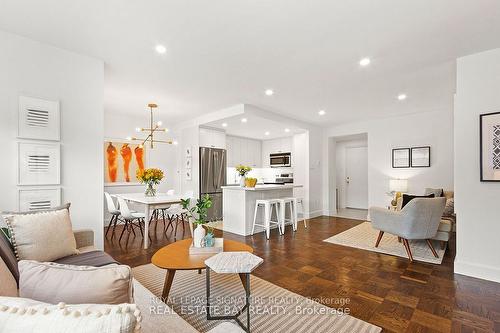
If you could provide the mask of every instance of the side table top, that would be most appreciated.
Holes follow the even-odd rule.
[[[250,273],[261,264],[264,260],[261,258],[248,252],[222,252],[211,257],[205,261],[206,266],[213,270],[214,272],[219,273]]]
[[[188,270],[201,269],[205,268],[205,260],[217,254],[205,254],[189,255],[189,248],[192,242],[191,238],[175,242],[164,247],[157,251],[153,256],[151,262],[156,266],[164,269],[181,270]],[[243,243],[226,239],[224,239],[224,252],[246,252],[253,253],[253,248]]]

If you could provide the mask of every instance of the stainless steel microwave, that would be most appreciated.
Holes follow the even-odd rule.
[[[291,153],[287,152],[289,153],[278,153],[270,154],[270,167],[291,167]]]

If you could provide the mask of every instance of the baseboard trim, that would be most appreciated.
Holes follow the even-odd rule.
[[[309,219],[317,217],[322,216],[324,215],[322,210],[315,210],[317,211],[313,211],[311,212],[310,210],[309,214],[306,214],[306,218]]]
[[[484,265],[467,262],[460,261],[456,259],[454,265],[454,273],[472,277],[491,281],[500,283],[500,268]]]

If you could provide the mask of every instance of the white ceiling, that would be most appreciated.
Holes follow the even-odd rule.
[[[111,112],[143,114],[149,101],[158,103],[162,118],[172,123],[239,103],[248,103],[301,120],[321,125],[399,114],[451,108],[454,89],[454,61],[457,57],[500,46],[500,0],[351,0],[347,1],[315,0],[167,0],[132,1],[104,0],[0,0],[0,29],[12,32],[80,53],[103,59],[106,65],[105,110]],[[363,57],[369,57],[373,60],[369,68],[359,68],[358,61]],[[153,50],[157,42],[167,46],[167,53],[161,56]],[[406,101],[398,102],[396,97],[401,91],[409,95]],[[265,96],[263,90],[271,87],[276,93],[271,97]],[[321,118],[316,112],[324,108],[328,113]]]
[[[233,116],[204,124],[204,126],[214,128],[225,131],[229,135],[237,136],[262,140],[266,140],[290,136],[295,134],[304,133],[306,130],[289,123],[275,121],[252,115],[244,115]],[[248,121],[245,123],[240,120],[244,118]],[[228,125],[225,128],[222,124],[224,123]],[[289,132],[285,132],[285,128],[289,130]],[[269,131],[269,135],[264,134]]]

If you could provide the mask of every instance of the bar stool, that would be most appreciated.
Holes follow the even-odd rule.
[[[285,229],[285,223],[287,222],[291,222],[294,233],[297,229],[297,215],[296,208],[297,206],[296,199],[292,197],[288,198],[284,198],[278,199],[280,203],[280,215],[281,229],[284,235]],[[290,219],[286,219],[285,215],[287,206],[288,205],[290,213]]]
[[[283,199],[286,200],[290,199],[293,200],[293,204],[294,208],[293,212],[294,216],[295,224],[295,230],[297,229],[298,217],[298,207],[300,204],[302,215],[303,218],[302,218],[304,225],[305,228],[307,228],[307,222],[305,218],[305,212],[303,204],[303,200],[302,198],[290,197],[291,198],[287,198]]]
[[[282,234],[280,212],[280,199],[257,199],[255,206],[254,217],[252,231],[252,235],[254,234],[255,226],[259,226],[265,228],[267,239],[269,239],[270,235],[270,224],[277,224],[280,235]],[[259,206],[260,207],[264,208],[264,224],[260,224],[256,223]],[[278,221],[271,221],[273,208],[275,209],[276,214]]]

